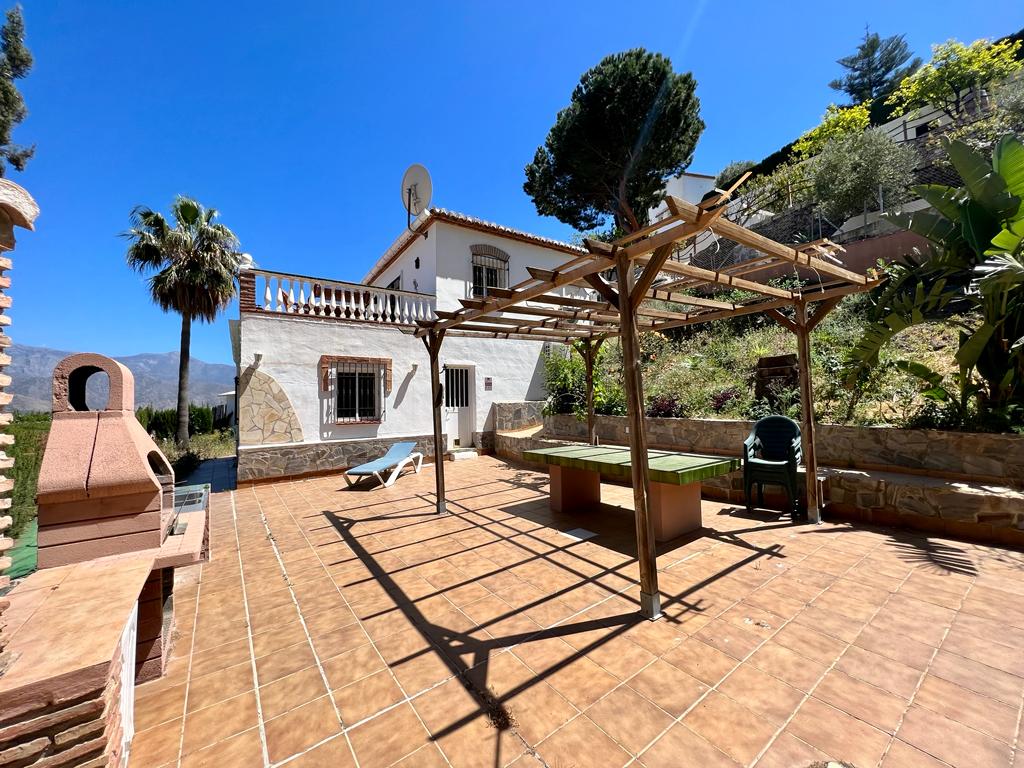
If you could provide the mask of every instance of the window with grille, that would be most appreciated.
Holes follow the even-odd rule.
[[[384,367],[376,363],[337,362],[335,376],[336,388],[335,397],[336,403],[335,420],[339,422],[374,421],[381,419],[383,395],[382,387]]]
[[[388,290],[402,290],[402,275],[400,274],[396,277],[385,286]]]
[[[497,288],[503,289],[508,287],[509,264],[509,255],[492,246],[480,245],[475,245],[471,247],[472,285],[472,296],[477,297],[485,297],[489,295],[490,289]]]
[[[445,397],[445,406],[449,408],[455,408],[468,407],[470,398],[469,387],[469,370],[465,368],[446,368],[445,373],[444,391]]]

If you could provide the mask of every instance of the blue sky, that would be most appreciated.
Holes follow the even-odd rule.
[[[1024,26],[1024,5],[1018,0],[990,0],[975,14],[961,2],[673,2],[629,5],[617,2],[420,3],[408,6],[346,2],[68,2],[24,2],[29,44],[37,64],[22,88],[31,113],[14,138],[38,147],[26,172],[9,175],[33,194],[43,209],[35,233],[20,232],[13,276],[12,336],[21,343],[118,355],[177,350],[180,320],[151,305],[143,280],[124,266],[124,242],[118,237],[136,203],[165,210],[176,193],[187,193],[217,209],[261,267],[357,281],[406,224],[398,193],[401,174],[410,162],[423,162],[433,173],[435,204],[550,236],[568,238],[572,231],[556,220],[539,218],[522,188],[524,168],[583,72],[609,53],[639,46],[669,54],[677,71],[694,71],[706,126],[691,171],[713,173],[733,159],[760,159],[813,125],[835,95],[826,84],[840,72],[834,59],[853,51],[866,23],[882,34],[902,33],[925,60],[933,41],[1003,36]],[[193,328],[193,356],[212,362],[230,362],[226,321]]]

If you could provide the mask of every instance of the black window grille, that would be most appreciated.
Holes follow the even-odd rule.
[[[487,297],[491,288],[507,288],[509,271],[508,258],[487,254],[472,254],[472,293],[474,297]]]
[[[465,368],[445,368],[445,383],[444,387],[445,399],[445,407],[452,408],[468,407],[470,398],[469,387],[469,370]]]
[[[386,289],[391,290],[402,290],[402,275],[400,274],[396,277],[386,285]]]
[[[381,418],[381,396],[382,366],[370,363],[338,363],[336,373],[336,421],[343,422],[377,420]]]

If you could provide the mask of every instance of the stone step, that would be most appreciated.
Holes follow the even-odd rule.
[[[454,461],[473,459],[478,458],[479,452],[474,448],[456,448],[449,451],[447,455],[449,460]]]

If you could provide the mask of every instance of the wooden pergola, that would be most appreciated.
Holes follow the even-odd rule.
[[[674,197],[667,197],[668,217],[612,243],[584,240],[586,252],[553,270],[528,267],[530,278],[508,289],[488,288],[488,297],[463,299],[460,311],[436,311],[437,320],[420,321],[416,335],[422,338],[429,352],[433,400],[433,433],[436,473],[437,512],[446,513],[441,414],[443,399],[438,360],[445,335],[554,341],[569,344],[584,356],[587,384],[588,442],[594,442],[593,372],[598,350],[606,338],[619,337],[622,349],[634,497],[642,613],[652,620],[660,615],[655,540],[649,512],[648,446],[645,428],[643,384],[638,361],[639,334],[762,312],[795,334],[797,339],[808,518],[820,522],[810,365],[810,332],[846,295],[872,289],[880,280],[845,269],[836,256],[843,249],[827,240],[791,245],[781,244],[726,219],[729,196],[745,177],[730,189],[695,205]],[[704,231],[758,251],[758,257],[715,270],[700,267],[672,255]],[[756,278],[758,274],[781,266],[805,279],[817,277],[813,288],[790,290]],[[716,289],[741,289],[754,297],[740,303],[713,298]],[[559,290],[571,285],[598,293],[599,300],[562,295]],[[613,281],[601,276],[614,270]],[[792,318],[782,312],[792,308]]]

